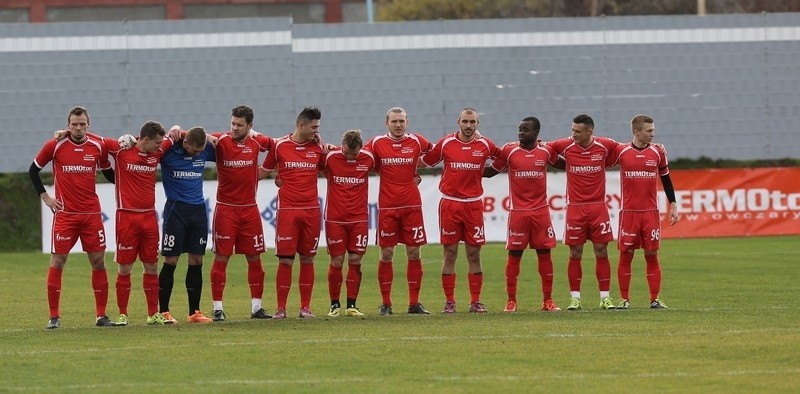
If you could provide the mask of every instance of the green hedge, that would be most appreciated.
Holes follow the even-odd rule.
[[[39,250],[41,245],[41,224],[40,201],[31,183],[27,173],[9,174],[0,173],[0,234],[4,234],[0,239],[0,251],[24,251]]]

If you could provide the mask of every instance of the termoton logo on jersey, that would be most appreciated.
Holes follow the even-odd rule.
[[[287,169],[296,169],[315,170],[317,169],[317,165],[313,163],[303,162],[285,162],[284,164],[284,168]]]
[[[625,178],[640,178],[651,179],[656,177],[656,173],[651,171],[624,171],[624,174]]]
[[[517,178],[543,178],[545,175],[545,173],[541,171],[529,170],[531,171],[517,171],[513,172],[514,177]]]
[[[332,176],[333,181],[337,184],[350,185],[355,185],[364,184],[366,180],[361,178],[351,177]]]
[[[156,171],[156,167],[154,166],[140,165],[129,163],[126,165],[126,169],[132,172],[143,173],[153,173]]]
[[[595,173],[599,172],[603,170],[603,166],[569,166],[569,172],[574,173],[584,174]]]
[[[455,162],[451,162],[450,164],[450,168],[456,170],[479,170],[483,167],[479,164],[473,163]]]
[[[63,173],[94,173],[95,171],[95,167],[91,166],[68,165],[66,165],[61,167]]]
[[[386,165],[406,165],[413,164],[413,158],[382,158],[381,160],[381,164]]]
[[[173,177],[180,179],[195,179],[202,178],[203,174],[201,173],[189,171],[173,171]]]
[[[253,160],[223,160],[222,164],[225,167],[237,168],[241,168],[253,166]]]

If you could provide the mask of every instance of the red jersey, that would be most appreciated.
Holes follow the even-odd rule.
[[[111,168],[111,164],[108,160],[108,154],[104,145],[95,139],[88,139],[81,143],[75,143],[69,137],[61,140],[48,140],[33,161],[40,170],[52,160],[53,168],[55,192],[55,199],[63,202],[64,206],[63,213],[101,213],[101,208],[96,191],[96,173],[98,168],[103,170]]]
[[[246,138],[242,143],[235,141],[231,136],[229,131],[225,133],[214,133],[211,134],[219,139],[215,148],[217,170],[218,174],[217,197],[217,203],[226,205],[239,206],[249,206],[256,205],[256,197],[258,181],[258,157],[260,152],[268,151],[274,147],[274,139],[263,135]]]
[[[558,159],[557,155],[551,147],[535,145],[530,151],[520,146],[519,142],[515,142],[504,145],[496,160],[490,166],[499,172],[508,167],[510,210],[532,210],[547,206],[546,194],[547,188],[547,174],[546,169],[548,164],[555,164]]]
[[[319,202],[317,184],[317,173],[325,168],[323,163],[324,157],[320,144],[314,142],[296,143],[287,136],[275,141],[275,146],[267,155],[262,165],[264,169],[271,172],[277,170],[283,183],[278,190],[278,209],[300,209],[319,208]]]
[[[457,139],[458,132],[446,136],[437,142],[433,149],[423,156],[422,162],[429,166],[434,166],[440,161],[444,161],[444,168],[439,187],[445,198],[472,200],[478,199],[483,195],[482,180],[483,170],[488,158],[495,158],[500,151],[492,141],[484,137],[475,137],[467,143]]]
[[[657,195],[658,178],[669,173],[667,157],[661,149],[649,144],[644,148],[638,148],[629,143],[617,146],[612,154],[611,165],[619,164],[622,195],[621,211],[641,211],[658,210]]]
[[[165,151],[173,145],[173,141],[167,138],[164,139],[160,148],[152,153],[143,152],[135,146],[126,150],[122,150],[117,140],[110,138],[102,138],[103,142],[111,155],[115,158],[116,198],[117,209],[135,211],[149,211],[155,209],[155,198],[156,170],[159,162]]]
[[[384,209],[414,207],[422,207],[422,202],[418,186],[413,179],[417,172],[417,166],[420,155],[426,153],[432,148],[432,144],[423,136],[412,133],[406,133],[401,139],[396,139],[388,133],[374,137],[365,145],[364,149],[374,154],[376,171],[380,174],[378,204],[379,209]]]
[[[374,168],[375,162],[373,154],[363,149],[354,160],[348,160],[340,150],[328,152],[325,158],[327,185],[327,194],[324,218],[327,221],[347,223],[354,222],[368,222],[368,179],[370,170]]]
[[[586,148],[579,146],[572,138],[568,137],[548,142],[547,145],[551,146],[559,156],[563,157],[566,161],[567,187],[566,197],[567,203],[573,205],[586,204],[605,203],[606,194],[605,187],[606,178],[605,173],[606,162],[618,143],[612,139],[600,137],[593,137],[591,144]]]

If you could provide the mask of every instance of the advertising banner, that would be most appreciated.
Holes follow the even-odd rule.
[[[663,192],[659,191],[659,204],[662,216],[662,236],[666,238],[800,234],[800,168],[766,168],[762,169],[689,170],[672,171],[670,175],[675,186],[680,222],[675,226],[669,226],[666,217],[668,205]],[[503,173],[484,179],[483,207],[487,242],[505,242],[508,211],[508,187],[507,174]],[[439,176],[423,176],[419,186],[423,202],[423,212],[428,242],[434,244],[439,243],[438,206],[441,195],[438,189]],[[562,241],[566,210],[565,197],[566,173],[548,173],[548,198],[554,230],[558,240]],[[275,218],[277,203],[277,189],[272,180],[260,181],[257,198],[268,249],[275,246]],[[107,247],[110,251],[116,250],[114,185],[100,184],[97,189],[103,211],[103,217],[108,240]],[[606,186],[606,204],[610,214],[611,226],[616,237],[621,199],[619,172],[608,171]],[[369,191],[370,229],[370,244],[374,244],[377,215],[378,177],[370,177]],[[53,215],[42,203],[42,252],[49,252]],[[211,219],[216,200],[216,181],[205,181],[204,186],[208,214]],[[156,189],[156,211],[161,225],[165,197],[162,185],[158,183]],[[321,177],[318,181],[320,205],[324,207],[326,195],[326,180]],[[319,246],[326,245],[324,227]],[[76,245],[72,252],[81,252],[80,246]],[[209,248],[213,242],[209,228]],[[54,195],[52,187],[48,187],[49,194]]]
[[[662,225],[662,234],[664,238],[690,237],[752,236],[800,234],[800,168],[758,168],[754,169],[721,169],[672,171],[670,175],[675,188],[680,222],[674,226]],[[663,216],[666,205],[666,198],[661,191],[659,197]]]

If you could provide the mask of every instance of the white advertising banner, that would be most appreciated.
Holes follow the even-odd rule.
[[[508,211],[508,183],[506,173],[501,173],[492,178],[485,178],[483,182],[484,188],[483,202],[486,238],[488,242],[505,242]],[[423,211],[428,240],[432,244],[439,243],[438,206],[441,195],[438,189],[440,176],[423,176],[419,186],[423,201]],[[257,198],[262,220],[267,246],[274,251],[275,239],[275,229],[274,224],[277,201],[276,196],[277,188],[271,180],[260,181]],[[547,192],[554,229],[559,241],[563,238],[565,211],[565,190],[566,174],[562,173],[548,173],[548,188]],[[102,214],[107,235],[107,250],[112,251],[116,250],[115,222],[115,203],[114,184],[98,184],[97,189],[102,209]],[[606,198],[611,218],[611,225],[616,235],[620,202],[619,179],[619,172],[607,172]],[[41,203],[42,223],[42,252],[50,253],[53,214],[45,205]],[[369,192],[370,221],[369,228],[375,230],[377,217],[378,177],[370,177]],[[203,186],[210,219],[213,217],[213,210],[216,204],[216,181],[206,181]],[[156,209],[161,227],[164,206],[166,199],[161,182],[156,185]],[[318,184],[320,203],[323,208],[326,196],[326,180],[320,177]],[[324,226],[320,240],[320,246],[325,246]],[[71,252],[82,252],[79,242]],[[370,243],[375,244],[374,231],[370,236]],[[55,195],[51,187],[47,187],[50,196]],[[212,239],[209,228],[209,246]]]

